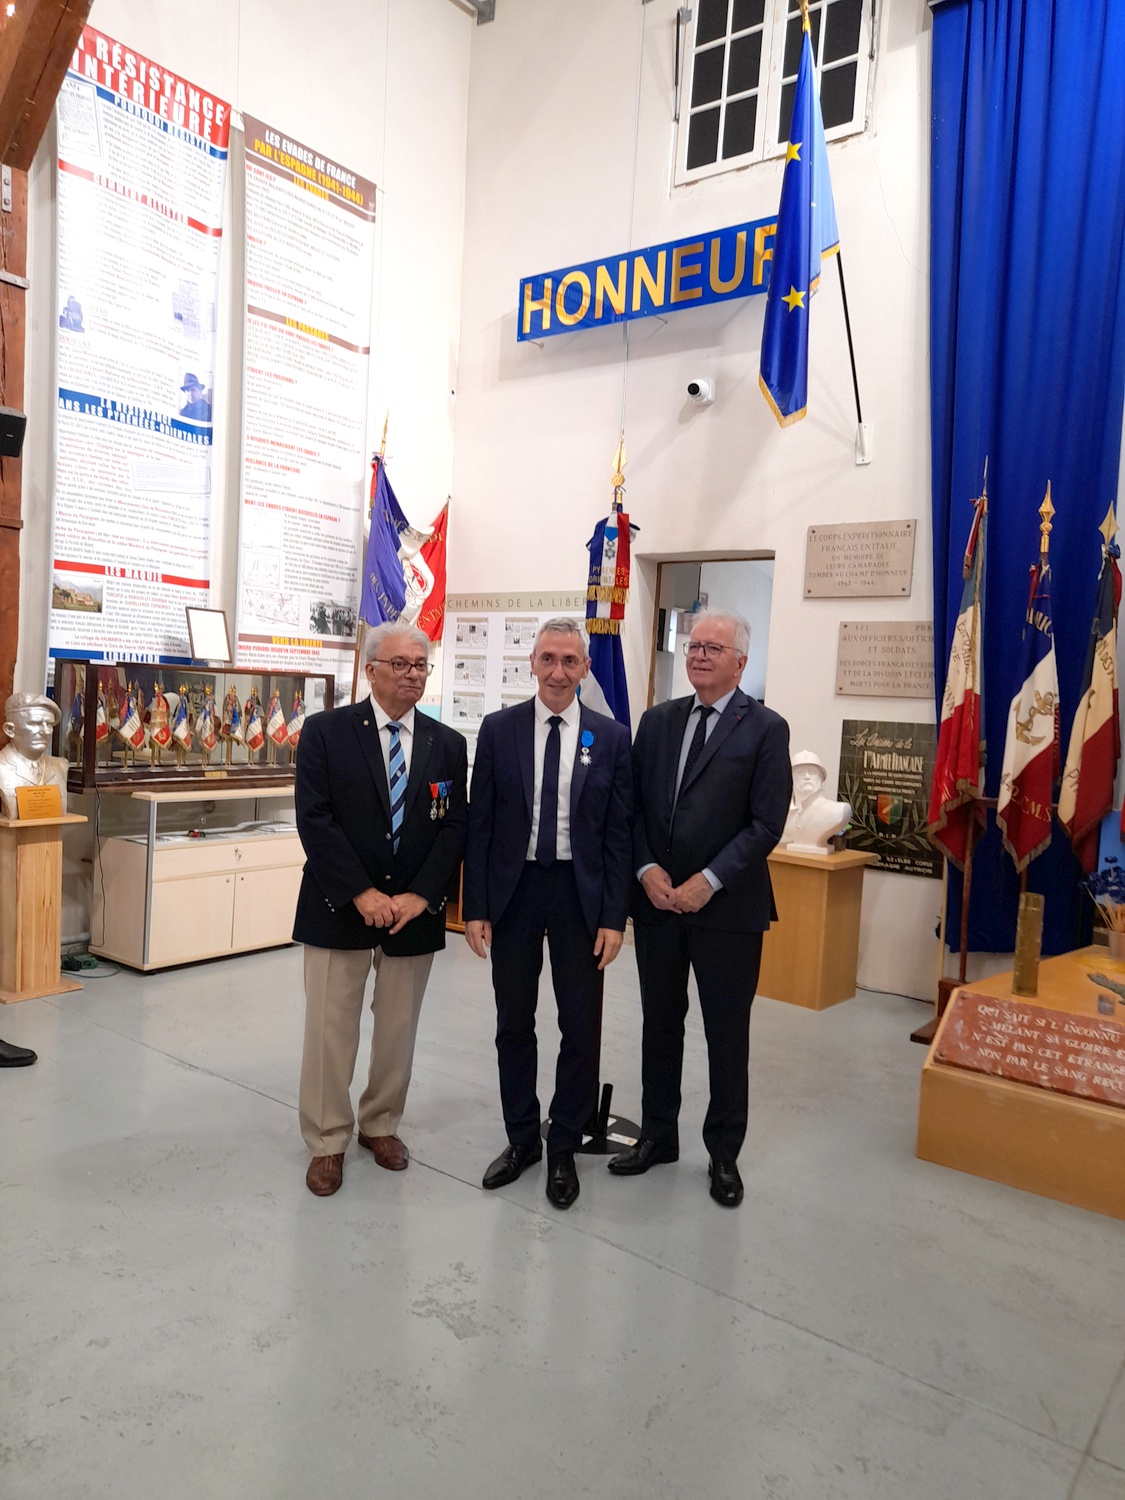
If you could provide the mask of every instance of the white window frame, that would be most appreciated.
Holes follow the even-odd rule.
[[[735,157],[725,158],[689,170],[686,164],[691,112],[691,93],[699,3],[695,0],[685,34],[675,144],[674,187],[686,186],[783,155],[788,142],[777,140],[777,122],[781,99],[786,27],[789,19],[789,0],[766,0],[758,94],[759,110],[755,132],[758,137],[754,150]],[[869,91],[873,80],[871,7],[865,0],[862,6],[853,120],[826,130],[828,143],[865,131],[870,109]],[[723,112],[720,119],[720,151],[726,103],[725,86],[730,44],[724,69]],[[818,8],[825,0],[810,0],[811,8]],[[822,69],[816,69],[818,91]],[[825,39],[822,21],[821,47]]]

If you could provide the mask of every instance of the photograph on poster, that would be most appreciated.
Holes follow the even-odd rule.
[[[504,622],[504,649],[522,649],[530,652],[534,647],[540,621],[535,617],[519,617],[507,616]]]
[[[486,649],[488,644],[488,618],[474,618],[460,617],[455,620],[454,637],[454,645]]]
[[[878,855],[877,869],[930,878],[940,878],[942,858],[927,835],[927,812],[936,751],[936,727],[931,724],[846,720],[842,724],[838,796],[852,805],[853,815],[845,834],[846,847]]]
[[[483,687],[486,681],[487,665],[487,657],[456,654],[453,666],[453,683],[458,686],[468,686]]]
[[[469,724],[478,725],[484,716],[485,710],[483,693],[473,692],[459,692],[455,691],[452,696],[452,723],[457,727]]]
[[[534,684],[529,657],[504,657],[501,682],[505,688],[524,690],[524,697],[532,691]]]

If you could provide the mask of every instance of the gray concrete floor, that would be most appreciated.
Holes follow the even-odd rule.
[[[916,1161],[913,1146],[921,1050],[906,1039],[924,1013],[916,1002],[868,994],[820,1015],[759,999],[752,1024],[752,1128],[742,1158],[747,1202],[735,1213],[710,1203],[700,1130],[707,1074],[697,1010],[689,1017],[681,1161],[636,1180],[612,1180],[599,1159],[580,1158],[581,1199],[564,1215],[544,1200],[542,1168],[495,1195],[479,1189],[480,1173],[502,1145],[487,972],[457,938],[432,972],[403,1132],[414,1158],[406,1174],[388,1174],[350,1148],[342,1192],[323,1202],[307,1194],[295,1103],[302,1014],[299,949],[152,975],[91,979],[82,994],[0,1010],[0,1035],[40,1051],[36,1068],[0,1071],[0,1494],[7,1500],[349,1497],[652,1500],[1120,1500],[1125,1496],[1125,1225]],[[634,957],[626,948],[608,982],[603,1058],[623,1112],[637,1114],[639,1022]],[[555,1035],[547,1000],[541,1032],[548,1061]]]

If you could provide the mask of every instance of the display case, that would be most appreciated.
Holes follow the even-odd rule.
[[[117,785],[150,784],[183,789],[209,784],[218,778],[270,781],[291,780],[304,718],[334,703],[335,681],[333,675],[229,668],[222,669],[61,659],[56,662],[55,697],[61,709],[56,752],[69,760],[68,785],[74,792]]]
[[[97,799],[90,951],[143,971],[290,943],[304,859],[294,820],[293,784],[253,785],[217,784],[203,792],[160,787],[116,788]]]

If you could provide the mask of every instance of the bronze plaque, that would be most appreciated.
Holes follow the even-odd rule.
[[[1003,1000],[963,990],[955,996],[934,1057],[938,1062],[1094,1101],[1125,1108],[1125,1024],[1096,1017],[1061,1012],[1015,1000]]]
[[[907,597],[911,594],[916,520],[891,521],[809,526],[807,535],[804,593],[805,598],[850,597]]]
[[[857,696],[934,699],[933,651],[933,627],[930,621],[890,621],[841,622],[839,627],[836,696]]]

